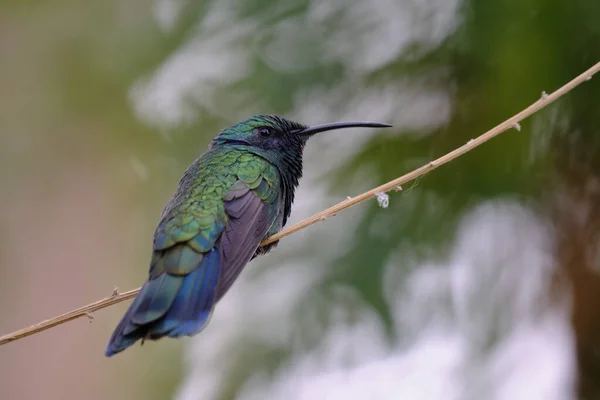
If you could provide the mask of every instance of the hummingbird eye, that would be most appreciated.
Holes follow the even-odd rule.
[[[260,136],[265,138],[268,137],[272,136],[272,130],[266,127],[260,127],[262,128],[258,128],[258,133]]]

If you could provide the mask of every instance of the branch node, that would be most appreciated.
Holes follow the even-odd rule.
[[[473,143],[474,141],[474,139],[470,139],[467,143],[469,145]]]
[[[518,131],[521,131],[521,127],[519,123],[517,122],[516,122],[511,126]]]
[[[95,317],[90,312],[86,312],[85,314],[88,318],[90,321],[91,323],[91,320],[95,319]]]
[[[403,190],[402,186],[400,185],[397,186],[393,189],[397,192],[399,192]]]
[[[119,290],[117,286],[115,286],[111,294],[110,298],[113,298],[119,295],[120,294]]]
[[[586,77],[586,81],[588,81],[592,79],[593,75],[590,75]]]
[[[547,91],[542,91],[541,95],[541,99],[543,100],[547,99],[548,95],[546,92]]]

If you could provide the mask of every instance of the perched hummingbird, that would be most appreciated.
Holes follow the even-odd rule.
[[[290,214],[295,190],[302,175],[303,150],[308,138],[319,132],[350,127],[388,127],[392,125],[373,122],[340,122],[309,127],[274,115],[258,115],[225,129],[213,139],[208,151],[195,160],[184,173],[173,196],[164,209],[154,235],[152,254],[148,278],[111,336],[105,352],[106,356],[111,356],[129,347],[139,339],[157,340],[165,336],[171,337],[190,336],[196,334],[206,326],[215,304],[222,298],[248,262],[256,256],[267,253],[277,242],[259,248],[261,241],[278,232],[285,224]]]

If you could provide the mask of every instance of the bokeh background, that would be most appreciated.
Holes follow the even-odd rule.
[[[461,145],[515,113],[600,60],[600,2],[596,0],[282,0],[178,0],[28,1],[4,0],[0,8],[0,335],[109,295],[116,284],[122,291],[139,286],[146,277],[152,234],[161,211],[187,165],[202,152],[220,129],[256,113],[277,113],[309,124],[351,119],[380,120],[394,124],[394,129],[338,131],[312,139],[307,146],[305,169],[291,221],[296,222],[345,198],[405,173]],[[391,194],[389,208],[383,209],[373,200],[284,239],[273,253],[252,262],[218,307],[208,328],[194,339],[148,343],[108,360],[102,355],[106,341],[127,306],[123,304],[98,312],[92,321],[81,319],[0,348],[0,399],[528,399],[600,399],[600,77],[596,77],[501,137]]]

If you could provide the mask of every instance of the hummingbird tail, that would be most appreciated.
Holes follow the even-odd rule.
[[[218,249],[214,249],[203,257],[200,266],[187,275],[183,276],[177,276],[166,273],[152,280],[146,282],[113,333],[106,348],[105,354],[108,358],[134,344],[139,339],[157,340],[166,336],[170,337],[193,336],[202,330],[208,322],[214,305],[216,289],[218,283],[220,258]]]

